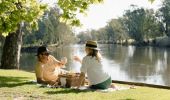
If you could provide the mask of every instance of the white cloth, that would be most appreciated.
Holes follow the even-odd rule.
[[[81,72],[84,72],[86,74],[87,72],[87,76],[90,83],[90,85],[95,85],[105,81],[110,77],[108,73],[104,70],[103,66],[102,61],[99,61],[95,58],[97,57],[85,56],[82,61]]]

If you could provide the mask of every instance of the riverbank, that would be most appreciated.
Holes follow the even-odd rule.
[[[21,48],[21,52],[37,52],[37,50],[40,45],[31,45],[29,46],[24,46]],[[51,47],[58,47],[62,45],[56,44],[51,44],[49,45],[44,45],[50,48]]]
[[[160,37],[153,39],[146,40],[144,41],[138,42],[132,39],[127,40],[113,41],[98,41],[99,44],[114,44],[127,45],[142,46],[148,46],[163,47],[170,47],[170,37],[164,36],[165,37]],[[21,52],[36,52],[36,51],[39,46],[37,45],[32,45],[28,46],[23,46],[21,50]],[[60,44],[56,43],[58,44],[55,44],[45,45],[50,48],[51,47],[58,47],[63,45],[61,44]],[[84,42],[80,42],[77,44],[84,44]]]
[[[40,87],[36,84],[31,82],[30,80],[35,80],[35,76],[34,73],[18,70],[4,70],[0,69],[0,98],[6,100],[6,99],[11,100],[23,100],[27,99],[36,100],[58,100],[62,99],[67,100],[169,100],[170,96],[170,90],[166,89],[162,89],[146,87],[142,86],[137,86],[136,89],[123,90],[106,93],[103,93],[95,91],[83,91],[65,88],[66,89],[60,88],[46,88]],[[119,86],[128,86],[126,85],[116,84]]]
[[[119,41],[114,42],[114,44],[128,45],[143,46],[148,46],[163,47],[170,47],[170,37],[164,36],[165,37],[160,37],[153,39],[146,40],[142,41],[138,42],[140,41],[136,41],[132,39]]]
[[[159,37],[152,39],[145,40],[141,41],[136,41],[133,39],[122,40],[112,41],[98,41],[99,44],[112,44],[127,45],[142,46],[147,46],[162,47],[170,47],[170,37],[165,36],[163,37]],[[79,42],[82,43],[84,42]]]

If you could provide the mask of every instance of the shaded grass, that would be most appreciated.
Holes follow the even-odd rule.
[[[0,99],[9,100],[14,100],[12,99],[21,100],[67,100],[169,100],[170,96],[170,90],[166,89],[161,89],[145,87],[137,87],[136,89],[132,89],[105,93],[93,91],[82,91],[73,89],[65,88],[67,89],[59,88],[46,88],[48,87],[43,88],[36,84],[31,82],[30,80],[35,80],[35,76],[34,73],[27,72],[23,71],[15,70],[0,70]],[[121,84],[117,84],[118,86],[122,86]],[[127,87],[127,85],[122,85],[125,87]]]
[[[26,82],[26,80],[23,80],[28,77],[3,77],[5,76],[1,77],[0,75],[0,81],[1,79],[0,84],[0,88],[3,87],[10,87],[8,88],[12,87],[21,86],[27,84],[31,84],[31,82]],[[25,81],[25,82],[24,83],[24,81]]]

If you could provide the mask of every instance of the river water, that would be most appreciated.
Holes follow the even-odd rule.
[[[146,47],[124,46],[111,44],[101,44],[103,45],[99,45],[100,51],[103,57],[103,60],[105,68],[109,73],[111,76],[113,80],[127,81],[134,82],[139,82],[153,84],[170,86],[170,61],[169,63],[170,57],[170,48],[166,48],[149,47]],[[67,57],[68,58],[68,62],[65,69],[68,70],[76,72],[80,72],[80,64],[72,59],[74,55],[78,55],[81,57],[85,56],[84,45],[69,45],[71,46],[57,47],[49,47],[50,50],[55,57],[60,60],[63,56]],[[29,71],[34,71],[34,67],[36,59],[35,53],[22,53],[21,58],[21,65],[20,69],[26,70]]]

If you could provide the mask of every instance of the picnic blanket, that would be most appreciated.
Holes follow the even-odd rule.
[[[90,89],[88,85],[84,85],[86,86],[82,86],[78,88],[76,87],[70,87],[71,89],[75,89],[83,91],[85,90],[88,91],[92,91],[103,92],[107,93],[108,92],[118,91],[131,89],[135,89],[136,87],[132,85],[133,86],[118,86],[115,88],[101,89]],[[46,84],[39,84],[35,81],[37,80],[32,80],[29,82],[35,83],[37,86],[45,88],[47,87],[48,88],[64,88],[66,87],[52,85]]]
[[[81,87],[77,89],[82,90],[88,90],[100,92],[107,92],[105,93],[110,92],[123,90],[134,89],[136,88],[133,86],[126,87],[124,86],[119,86],[118,88],[118,86],[115,88],[101,89],[91,89],[87,86],[81,86]]]

